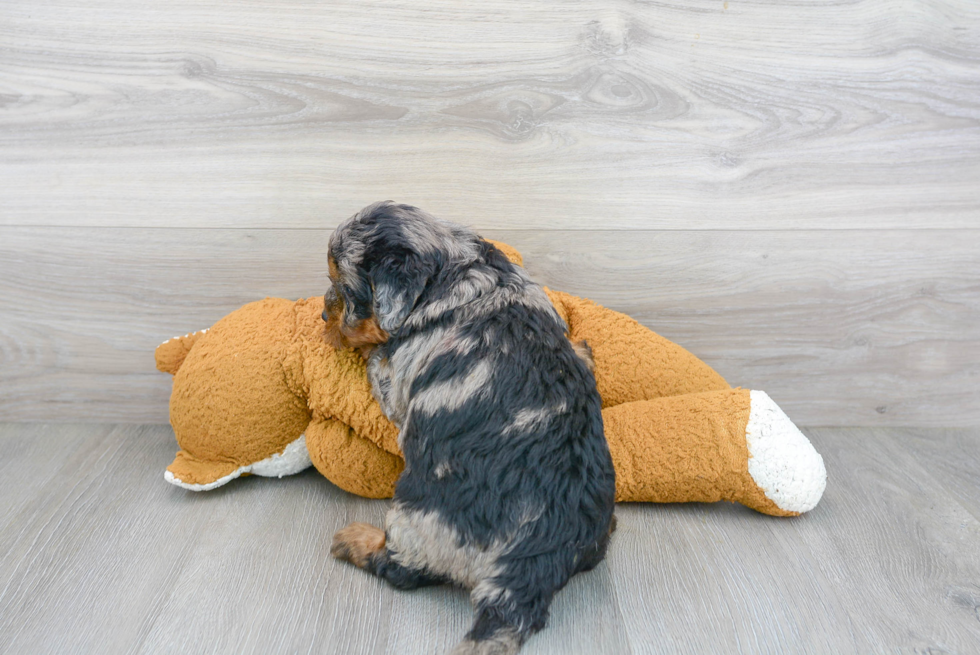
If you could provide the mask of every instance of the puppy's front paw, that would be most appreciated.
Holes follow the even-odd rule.
[[[353,523],[335,533],[331,548],[331,555],[338,559],[345,560],[360,568],[364,568],[371,554],[384,550],[385,542],[385,534],[383,530],[372,525],[361,523]]]

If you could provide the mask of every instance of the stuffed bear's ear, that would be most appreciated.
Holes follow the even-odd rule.
[[[155,351],[156,368],[161,371],[172,374],[176,374],[192,347],[208,330],[204,330],[179,337],[175,337],[159,345]]]
[[[424,258],[414,253],[402,253],[401,256],[387,257],[372,268],[371,275],[374,298],[374,314],[380,328],[389,334],[398,330],[411,312],[437,267],[437,258]]]

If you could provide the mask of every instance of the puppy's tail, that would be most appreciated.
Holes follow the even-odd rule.
[[[184,360],[194,345],[207,331],[207,329],[173,338],[158,346],[155,351],[156,369],[174,375],[178,371]]]
[[[464,641],[458,644],[452,651],[450,655],[515,655],[520,649],[526,636],[497,617],[487,612],[480,612],[471,630]]]
[[[542,587],[543,580],[535,581],[535,576],[531,571],[541,565],[525,562],[523,567],[517,567],[518,579],[529,584],[516,593],[500,586],[501,582],[490,579],[479,582],[473,589],[471,596],[476,612],[474,623],[462,642],[452,651],[450,655],[514,655],[520,650],[526,639],[543,628],[547,622],[549,606],[554,592]],[[517,596],[523,599],[515,603]],[[536,592],[530,589],[540,587]]]

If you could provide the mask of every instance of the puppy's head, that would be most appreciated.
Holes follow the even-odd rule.
[[[405,322],[434,274],[448,262],[460,262],[477,257],[477,236],[465,228],[436,219],[417,208],[386,201],[368,206],[340,225],[330,238],[328,258],[332,287],[324,296],[325,307],[326,339],[335,347],[363,348],[382,343]]]

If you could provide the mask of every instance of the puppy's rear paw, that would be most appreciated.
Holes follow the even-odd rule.
[[[353,523],[335,533],[330,551],[332,556],[338,559],[345,560],[363,569],[371,555],[384,549],[385,543],[385,534],[383,530],[372,525],[361,523]]]
[[[451,651],[451,655],[514,655],[520,650],[521,644],[517,634],[511,631],[502,631],[489,638],[478,641],[467,639],[460,643]]]

